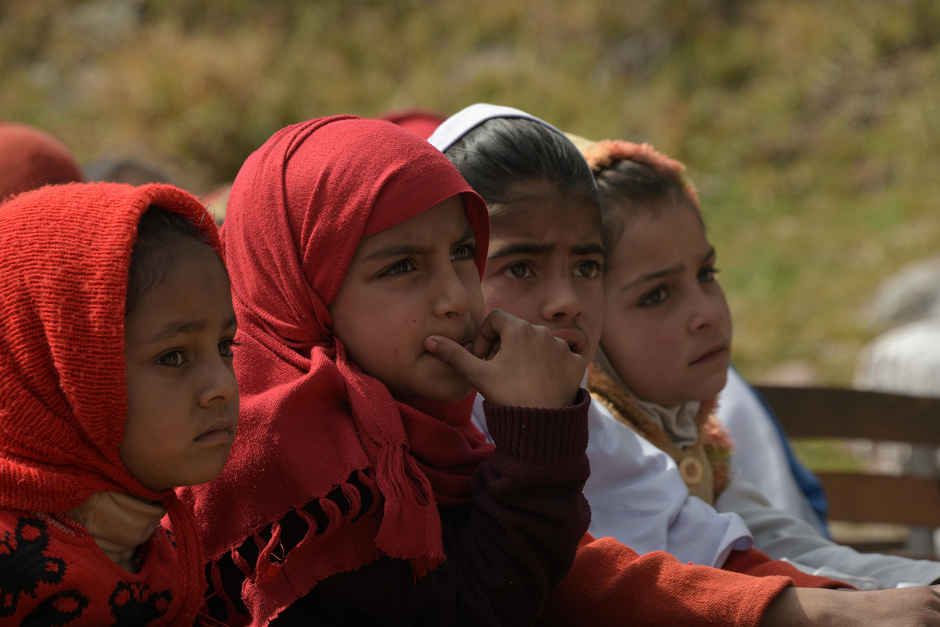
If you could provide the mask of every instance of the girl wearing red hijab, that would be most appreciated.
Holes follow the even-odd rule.
[[[308,121],[281,130],[247,160],[234,183],[224,233],[240,327],[237,371],[243,396],[240,434],[225,472],[211,484],[181,491],[196,510],[210,563],[209,613],[230,625],[355,624],[532,624],[549,591],[566,574],[590,518],[581,490],[589,471],[585,455],[587,395],[579,386],[585,362],[545,330],[497,311],[485,319],[480,281],[487,250],[488,222],[485,205],[442,154],[416,135],[386,122],[343,116]],[[487,394],[486,416],[496,444],[490,446],[470,421],[474,386]]]
[[[235,320],[217,230],[204,208],[192,196],[168,185],[131,186],[110,184],[71,184],[27,192],[0,206],[0,433],[0,625],[121,625],[176,626],[193,624],[204,594],[203,560],[192,512],[178,500],[172,488],[211,480],[221,471],[234,435],[238,404],[231,349]],[[168,513],[175,539],[160,523]]]

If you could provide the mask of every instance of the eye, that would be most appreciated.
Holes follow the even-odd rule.
[[[517,262],[508,266],[503,270],[503,274],[511,278],[522,279],[533,278],[534,273],[528,263],[524,262]]]
[[[719,272],[719,269],[712,267],[708,267],[710,268],[705,268],[700,271],[697,278],[699,283],[711,283],[715,281]]]
[[[174,368],[181,366],[184,362],[184,358],[183,351],[179,350],[175,350],[163,354],[158,357],[156,361],[158,365]]]
[[[639,303],[639,307],[653,307],[663,302],[668,297],[668,293],[665,287],[661,286],[645,295]]]
[[[451,256],[452,261],[459,261],[470,260],[474,258],[475,248],[473,244],[466,244],[460,246],[454,250]]]
[[[395,276],[409,273],[416,269],[415,265],[412,259],[404,259],[394,263],[385,270],[380,276],[385,277]]]
[[[575,276],[587,278],[598,278],[602,273],[603,269],[601,264],[596,261],[584,261],[578,265],[575,271]]]
[[[234,347],[239,345],[237,342],[231,339],[227,339],[221,341],[218,346],[219,354],[223,357],[229,358],[234,356]]]

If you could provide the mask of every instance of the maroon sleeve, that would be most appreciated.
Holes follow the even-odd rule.
[[[271,625],[290,625],[313,619],[317,624],[410,625],[533,625],[551,589],[562,580],[574,561],[578,544],[589,524],[589,507],[581,492],[590,470],[585,450],[588,436],[587,418],[590,396],[581,389],[575,406],[552,410],[484,405],[488,426],[496,444],[494,456],[480,465],[473,481],[471,506],[440,508],[446,562],[417,581],[408,562],[384,557],[354,572],[335,575],[322,582],[273,621]]]
[[[591,625],[595,627],[642,625],[646,627],[716,627],[759,627],[768,605],[780,592],[791,584],[791,578],[779,576],[756,577],[703,566],[684,565],[666,552],[653,552],[640,556],[631,549],[612,538],[603,538],[585,544],[578,552],[573,568],[560,586],[553,591],[538,622],[538,627],[550,627],[568,625]]]

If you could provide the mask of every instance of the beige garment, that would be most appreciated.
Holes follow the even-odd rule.
[[[116,492],[101,492],[93,494],[81,505],[68,511],[68,515],[77,523],[86,528],[104,554],[126,571],[133,573],[139,572],[138,548],[151,536],[166,513],[165,509],[159,504],[146,502],[136,497]]]
[[[714,471],[700,436],[700,429],[711,409],[697,402],[684,403],[671,408],[643,401],[632,394],[607,357],[600,345],[595,353],[589,380],[589,389],[594,400],[603,404],[619,421],[635,430],[674,459],[691,496],[695,496],[713,506],[716,496]]]

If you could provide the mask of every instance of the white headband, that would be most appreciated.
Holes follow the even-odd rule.
[[[533,120],[542,124],[563,136],[564,135],[560,130],[544,121],[520,110],[510,107],[479,103],[467,107],[450,117],[439,126],[429,138],[428,141],[443,153],[470,131],[489,119],[500,118],[521,118]]]

